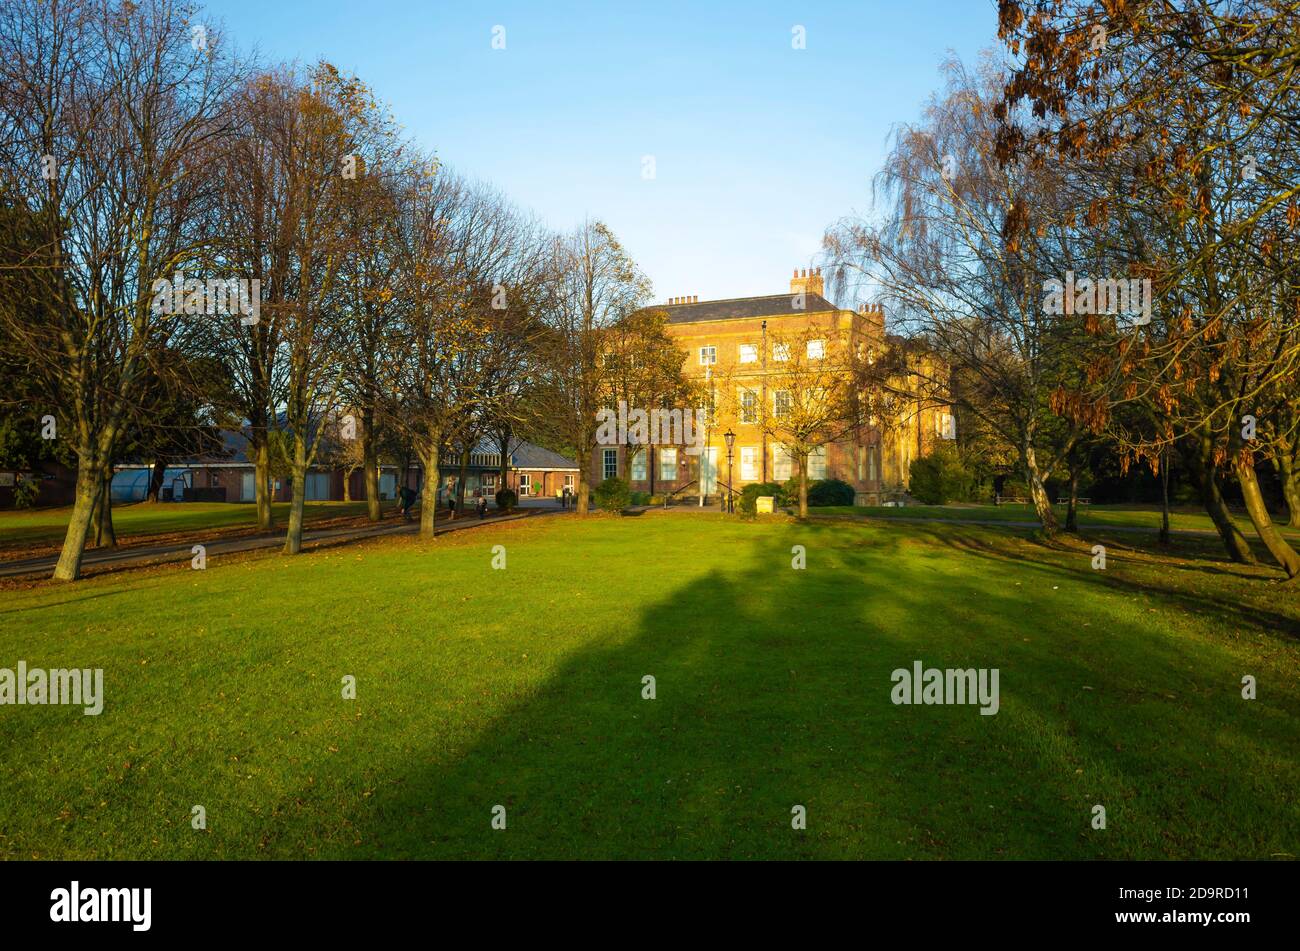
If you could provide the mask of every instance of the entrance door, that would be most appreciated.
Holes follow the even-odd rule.
[[[255,472],[249,471],[241,472],[241,479],[240,500],[244,502],[251,502],[255,501]]]
[[[700,465],[701,473],[700,482],[704,495],[710,495],[715,494],[717,490],[717,467],[718,451],[717,447],[707,447],[700,453]]]
[[[379,487],[380,500],[391,500],[395,498],[396,494],[396,473],[385,472],[380,474]]]
[[[528,473],[521,473],[519,477],[519,497],[529,496],[531,487],[530,481],[531,477]]]

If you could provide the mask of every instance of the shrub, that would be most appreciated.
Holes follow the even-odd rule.
[[[811,483],[808,492],[808,505],[813,506],[852,506],[856,496],[855,490],[847,483],[837,479],[826,479]]]
[[[928,456],[911,461],[909,493],[926,505],[938,505],[953,501],[968,501],[974,488],[974,477],[963,461],[955,446],[945,443],[935,447]]]
[[[630,493],[631,504],[638,506],[653,504],[652,497],[648,492],[640,491],[634,491]]]
[[[515,492],[507,488],[504,488],[495,493],[495,499],[497,507],[503,511],[508,512],[517,506],[518,498]]]
[[[625,510],[631,503],[631,495],[628,483],[624,480],[616,477],[603,480],[594,490],[596,505],[602,510],[616,513]]]
[[[782,486],[778,483],[753,483],[742,487],[737,505],[741,514],[751,516],[756,514],[757,504],[757,498],[761,496],[775,496],[777,505],[784,504],[784,495]]]

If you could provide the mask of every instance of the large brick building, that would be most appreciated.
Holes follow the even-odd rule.
[[[796,271],[787,294],[709,301],[675,297],[657,307],[667,315],[667,329],[686,353],[685,374],[705,383],[715,409],[700,455],[687,454],[682,446],[653,445],[643,449],[604,445],[595,448],[589,474],[593,485],[614,474],[629,480],[632,490],[695,497],[702,487],[706,498],[723,494],[728,483],[726,431],[735,433],[730,480],[736,491],[753,482],[783,482],[798,472],[786,448],[764,426],[767,414],[782,412],[791,339],[807,349],[800,357],[814,361],[831,346],[858,346],[861,353],[880,353],[895,342],[886,338],[883,312],[877,307],[856,311],[841,309],[825,298],[821,271]],[[836,478],[854,486],[857,504],[880,504],[906,495],[911,461],[928,453],[937,439],[955,436],[953,418],[947,407],[895,394],[889,407],[890,421],[873,419],[842,438],[816,449],[809,457],[809,479]]]

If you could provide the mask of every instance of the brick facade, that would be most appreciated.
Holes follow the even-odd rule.
[[[818,271],[795,273],[788,295],[700,303],[697,299],[672,299],[662,309],[668,313],[667,330],[686,351],[685,374],[698,380],[708,374],[711,386],[737,387],[737,393],[718,394],[717,409],[705,443],[712,462],[711,496],[733,484],[736,491],[753,482],[781,482],[798,472],[761,424],[760,414],[771,411],[772,390],[781,370],[773,352],[774,340],[813,337],[824,328],[827,339],[881,351],[888,345],[880,309],[840,310],[822,297],[823,281]],[[827,444],[809,466],[809,478],[835,478],[852,485],[857,504],[878,504],[905,494],[912,460],[928,453],[941,435],[948,410],[917,404],[897,406],[898,416],[892,427],[864,426],[844,439]],[[631,489],[658,495],[675,492],[691,497],[698,494],[702,455],[687,454],[682,447],[648,447],[655,466],[652,472],[646,449],[604,445],[596,447],[587,471],[594,486],[612,473],[629,481]],[[729,473],[724,432],[736,434]],[[752,411],[737,410],[743,390],[754,402]]]

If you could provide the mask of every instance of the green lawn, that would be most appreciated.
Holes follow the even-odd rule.
[[[67,707],[0,706],[0,856],[14,858],[462,857],[849,858],[1292,858],[1300,852],[1300,592],[1266,571],[1112,548],[1106,571],[1092,571],[1086,542],[1048,549],[1021,535],[969,525],[767,520],[748,524],[700,514],[652,513],[635,518],[552,516],[458,533],[427,543],[399,537],[292,557],[267,554],[211,560],[205,573],[172,566],[4,591],[0,665],[104,667],[106,707],[98,718]],[[982,717],[975,706],[893,706],[890,673],[918,660],[928,666],[1000,669],[1000,713]],[[1258,678],[1259,700],[1240,698],[1242,675]],[[791,830],[791,806],[806,806],[808,831]],[[206,807],[207,831],[190,828],[192,805]],[[791,546],[806,546],[807,570],[791,569]],[[507,570],[491,569],[492,545],[506,546]],[[657,678],[657,700],[641,700],[643,675]],[[1093,804],[1106,806],[1107,829],[1090,828]],[[506,831],[489,826],[495,804],[507,807]],[[343,676],[356,676],[357,700],[340,698]]]
[[[962,521],[1037,522],[1032,505],[1012,504],[951,504],[942,506],[912,505],[901,507],[869,506],[829,506],[810,509],[812,515],[861,516],[877,518],[923,518]],[[1092,505],[1079,507],[1079,525],[1102,525],[1159,529],[1161,520],[1160,510],[1147,505]],[[1184,507],[1171,511],[1170,523],[1173,530],[1215,532],[1213,524],[1202,508]],[[1249,518],[1244,513],[1233,516],[1240,529],[1249,536],[1254,534]],[[1067,512],[1066,505],[1057,505],[1054,509],[1063,525]],[[1300,537],[1300,531],[1287,528],[1278,520],[1277,525],[1292,537]]]
[[[115,505],[113,510],[115,531],[122,542],[136,537],[209,530],[254,528],[256,524],[256,507],[250,504],[192,502],[188,503],[142,503]],[[62,544],[72,507],[0,511],[0,547]],[[306,502],[304,512],[308,521],[357,515],[365,512],[365,502]],[[290,503],[273,503],[271,510],[281,530],[287,524]]]

